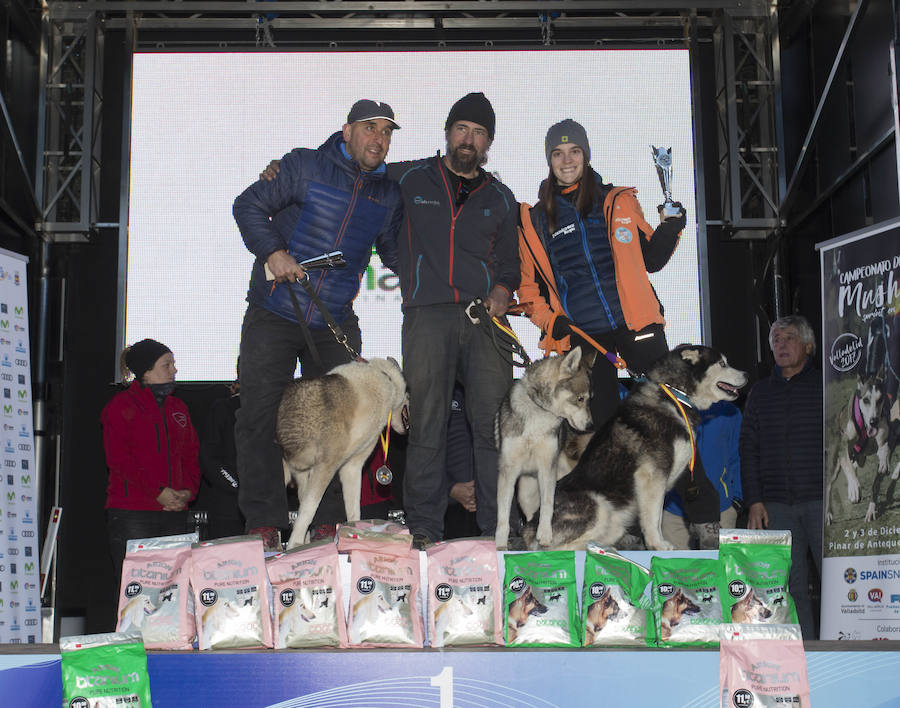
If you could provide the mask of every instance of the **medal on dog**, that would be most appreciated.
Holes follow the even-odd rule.
[[[376,470],[375,475],[376,481],[380,484],[385,486],[391,483],[393,478],[392,472],[386,465],[382,465]]]

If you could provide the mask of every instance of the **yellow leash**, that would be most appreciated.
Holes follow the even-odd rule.
[[[674,394],[669,389],[665,384],[657,384],[675,404],[681,415],[688,429],[691,445],[691,456],[689,464],[689,468],[692,480],[694,471],[696,447],[694,436],[692,428],[682,404]]]

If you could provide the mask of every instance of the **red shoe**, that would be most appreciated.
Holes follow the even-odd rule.
[[[311,530],[310,541],[315,541],[334,538],[336,534],[336,524],[320,524],[320,525]]]
[[[262,537],[264,551],[269,552],[282,552],[283,548],[280,537],[280,532],[276,527],[267,526],[265,527],[256,527],[248,531],[248,535],[258,535]]]

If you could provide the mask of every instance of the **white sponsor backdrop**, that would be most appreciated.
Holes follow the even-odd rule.
[[[40,641],[39,557],[37,538],[38,531],[36,482],[34,466],[34,449],[26,276],[26,260],[24,256],[0,249],[0,427],[0,459],[2,463],[2,479],[0,497],[0,643],[34,643]]]
[[[825,510],[831,509],[830,523],[825,524],[820,638],[825,639],[900,639],[900,493],[890,475],[898,466],[898,458],[889,447],[881,447],[886,464],[879,464],[877,440],[856,436],[849,443],[843,435],[858,389],[858,382],[874,371],[874,381],[883,380],[883,404],[877,411],[880,426],[891,424],[890,402],[896,406],[900,368],[900,218],[833,239],[820,245],[822,288],[825,475],[834,477],[833,489],[825,499]],[[850,501],[846,476],[836,469],[838,451],[860,446],[854,469],[859,482],[859,501]]]
[[[316,147],[343,124],[350,106],[360,97],[389,102],[402,129],[394,134],[388,160],[416,159],[444,151],[444,124],[451,104],[469,91],[484,91],[497,113],[497,131],[486,168],[497,172],[520,201],[534,202],[540,181],[548,174],[543,137],[551,124],[570,116],[585,125],[591,145],[592,164],[607,182],[636,187],[646,215],[653,224],[662,195],[648,145],[673,147],[675,196],[688,208],[688,225],[671,263],[651,279],[665,307],[669,343],[701,341],[689,59],[687,50],[533,50],[529,51],[230,53],[141,53],[134,56],[126,323],[126,344],[150,336],[166,343],[175,353],[180,381],[233,379],[252,257],[244,247],[232,216],[233,199],[256,179],[264,165],[295,147]],[[374,257],[355,304],[362,326],[364,356],[399,356],[401,314],[398,281]],[[538,330],[523,318],[512,318],[530,354],[537,355]],[[575,69],[581,78],[576,84],[567,79]]]

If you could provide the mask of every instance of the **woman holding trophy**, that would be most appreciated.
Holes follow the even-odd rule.
[[[651,363],[669,351],[664,331],[663,309],[646,274],[663,269],[674,251],[686,222],[686,212],[680,203],[671,201],[668,185],[671,162],[670,150],[654,150],[654,158],[667,199],[659,209],[661,221],[655,230],[645,219],[633,188],[605,184],[590,164],[590,146],[584,127],[570,118],[550,126],[544,143],[550,173],[540,186],[538,203],[532,208],[522,203],[520,246],[522,280],[518,296],[526,314],[544,333],[540,346],[547,353],[560,353],[578,344],[590,352],[592,339],[612,355],[618,354],[635,374],[643,373]],[[619,402],[617,368],[606,356],[597,356],[592,371],[591,411],[596,429],[612,416]]]

